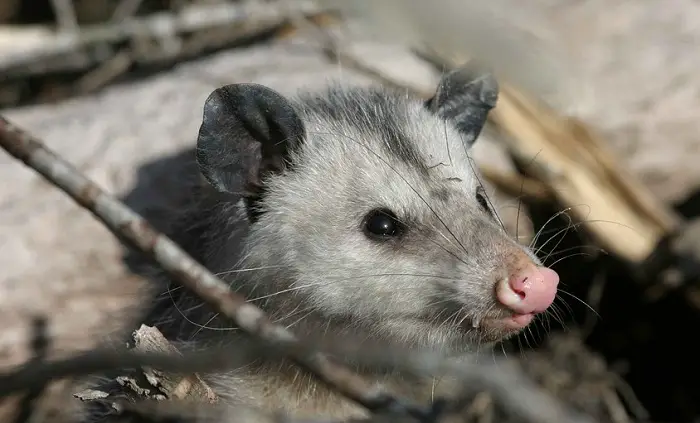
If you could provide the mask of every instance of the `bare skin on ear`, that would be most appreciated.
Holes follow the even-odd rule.
[[[498,98],[498,86],[490,74],[472,66],[445,74],[432,99],[426,102],[383,88],[330,87],[319,93],[307,93],[288,99],[270,89],[256,84],[237,84],[219,88],[207,99],[197,144],[196,162],[211,189],[193,192],[190,207],[173,212],[172,236],[194,257],[271,315],[273,319],[302,336],[322,336],[327,345],[369,342],[409,351],[428,348],[459,358],[520,332],[538,315],[547,311],[556,295],[559,276],[541,264],[532,252],[507,235],[482,187],[469,153]],[[282,409],[301,417],[344,418],[364,415],[362,410],[307,377],[300,377],[293,365],[260,359],[236,331],[220,329],[231,326],[183,290],[167,292],[167,280],[161,277],[162,293],[146,323],[157,325],[167,337],[200,345],[220,342],[238,346],[243,357],[250,355],[250,364],[223,374],[207,375],[207,380],[224,400],[270,410]],[[406,384],[401,374],[374,369],[364,369],[365,374],[403,395],[424,401],[435,395],[451,393],[448,382],[435,392],[432,379]]]

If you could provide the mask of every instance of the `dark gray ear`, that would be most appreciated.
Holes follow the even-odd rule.
[[[496,105],[499,89],[498,83],[489,71],[480,67],[472,61],[465,65],[446,73],[441,79],[435,94],[431,99],[426,102],[426,107],[443,118],[453,123],[463,136],[464,141],[469,148],[476,140],[485,124],[489,111]]]
[[[282,171],[290,151],[304,136],[305,129],[303,123],[288,100],[272,89],[256,84],[241,83],[224,86],[213,91],[206,100],[196,148],[196,159],[202,174],[217,191],[243,195],[245,197],[257,197],[263,188],[262,179],[266,174]]]

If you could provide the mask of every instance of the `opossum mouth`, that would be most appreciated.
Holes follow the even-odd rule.
[[[531,324],[535,317],[535,313],[522,314],[512,313],[507,315],[487,316],[477,320],[477,319],[472,320],[470,325],[471,329],[478,331],[481,337],[488,341],[497,341],[517,334]]]
[[[499,318],[490,318],[482,319],[477,326],[487,329],[496,329],[500,328],[517,331],[521,330],[528,326],[534,319],[535,315],[534,313],[522,314],[513,313],[511,316]]]

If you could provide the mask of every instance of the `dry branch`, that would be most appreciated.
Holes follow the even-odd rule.
[[[135,14],[139,8],[143,0],[121,0],[115,9],[110,20],[118,22],[128,18]]]
[[[231,291],[227,285],[188,255],[172,241],[158,232],[141,217],[80,173],[77,169],[44,146],[41,142],[0,117],[0,145],[13,156],[32,168],[65,192],[79,204],[89,210],[109,228],[114,234],[131,243],[160,264],[174,280],[195,293],[218,312],[230,318],[245,332],[285,351],[292,360],[347,397],[372,411],[388,410],[403,411],[408,414],[424,412],[420,408],[408,404],[372,385],[346,368],[335,364],[320,352],[309,352],[293,333],[271,322],[262,310],[247,302],[245,298]]]
[[[60,30],[66,32],[73,32],[78,30],[78,24],[75,10],[73,6],[73,0],[51,0],[51,4]]]
[[[512,87],[505,86],[499,103],[491,116],[498,129],[505,134],[503,138],[513,155],[523,163],[531,162],[533,157],[538,157],[526,170],[549,187],[561,204],[571,208],[573,214],[600,243],[602,247],[633,263],[639,263],[648,258],[663,237],[673,232],[680,222],[670,209],[654,199],[650,192],[634,178],[591,131],[580,122],[557,116],[555,111],[526,97]]]
[[[13,54],[3,54],[0,58],[0,75],[6,78],[24,77],[53,71],[74,70],[83,70],[100,63],[104,60],[104,47],[111,49],[118,44],[135,40],[158,40],[219,30],[219,37],[229,41],[232,37],[242,38],[242,33],[249,36],[275,28],[287,20],[287,13],[276,4],[264,2],[205,3],[205,4],[194,3],[176,11],[167,11],[155,13],[144,17],[133,17],[103,24],[87,25],[74,32],[47,33],[40,46],[26,51],[20,51]],[[289,3],[289,7],[304,14],[312,14],[318,11],[314,4],[303,0],[294,0]],[[133,60],[139,62],[147,62],[154,54],[153,50],[140,53],[135,51]],[[185,46],[180,46],[180,50],[160,52],[160,57],[164,54],[174,56],[190,53]]]
[[[478,167],[483,176],[497,188],[504,193],[516,198],[523,197],[533,200],[543,202],[551,200],[552,196],[548,186],[535,179],[520,175],[514,172],[507,173],[493,167],[482,164]]]
[[[142,372],[149,384],[155,387],[169,398],[184,399],[196,399],[210,403],[215,403],[220,399],[202,379],[198,373],[194,372],[184,376],[165,373],[158,369],[151,367],[143,367]],[[133,333],[134,351],[146,353],[153,352],[164,354],[182,356],[181,352],[166,339],[158,329],[143,325]]]

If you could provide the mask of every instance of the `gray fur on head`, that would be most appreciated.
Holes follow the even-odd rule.
[[[482,318],[501,316],[493,294],[495,281],[508,276],[514,267],[532,257],[505,233],[484,193],[469,152],[497,98],[498,87],[493,77],[470,66],[444,74],[433,99],[425,101],[382,88],[352,88],[330,87],[324,92],[288,99],[268,88],[254,84],[227,85],[214,91],[206,101],[196,154],[201,172],[216,191],[200,198],[175,230],[186,249],[209,268],[231,281],[231,286],[265,309],[273,318],[299,332],[374,339],[411,346],[427,346],[455,352],[465,352],[479,344],[499,339],[501,335],[472,327]],[[170,312],[180,330],[189,324],[175,315],[185,310],[189,319],[205,325],[208,317],[201,307],[179,295],[179,312]],[[208,331],[190,327],[202,336]]]
[[[203,175],[217,190],[246,195],[260,190],[264,173],[282,170],[282,163],[288,158],[288,154],[305,136],[304,124],[290,102],[278,93],[262,85],[241,83],[224,86],[214,91],[205,102],[203,120],[199,133],[197,148],[197,160]],[[495,106],[498,94],[498,85],[493,75],[473,65],[451,71],[443,77],[434,96],[425,103],[427,109],[451,123],[462,134],[465,145],[471,146],[478,136],[486,121],[488,112]],[[391,119],[390,109],[385,117]]]

